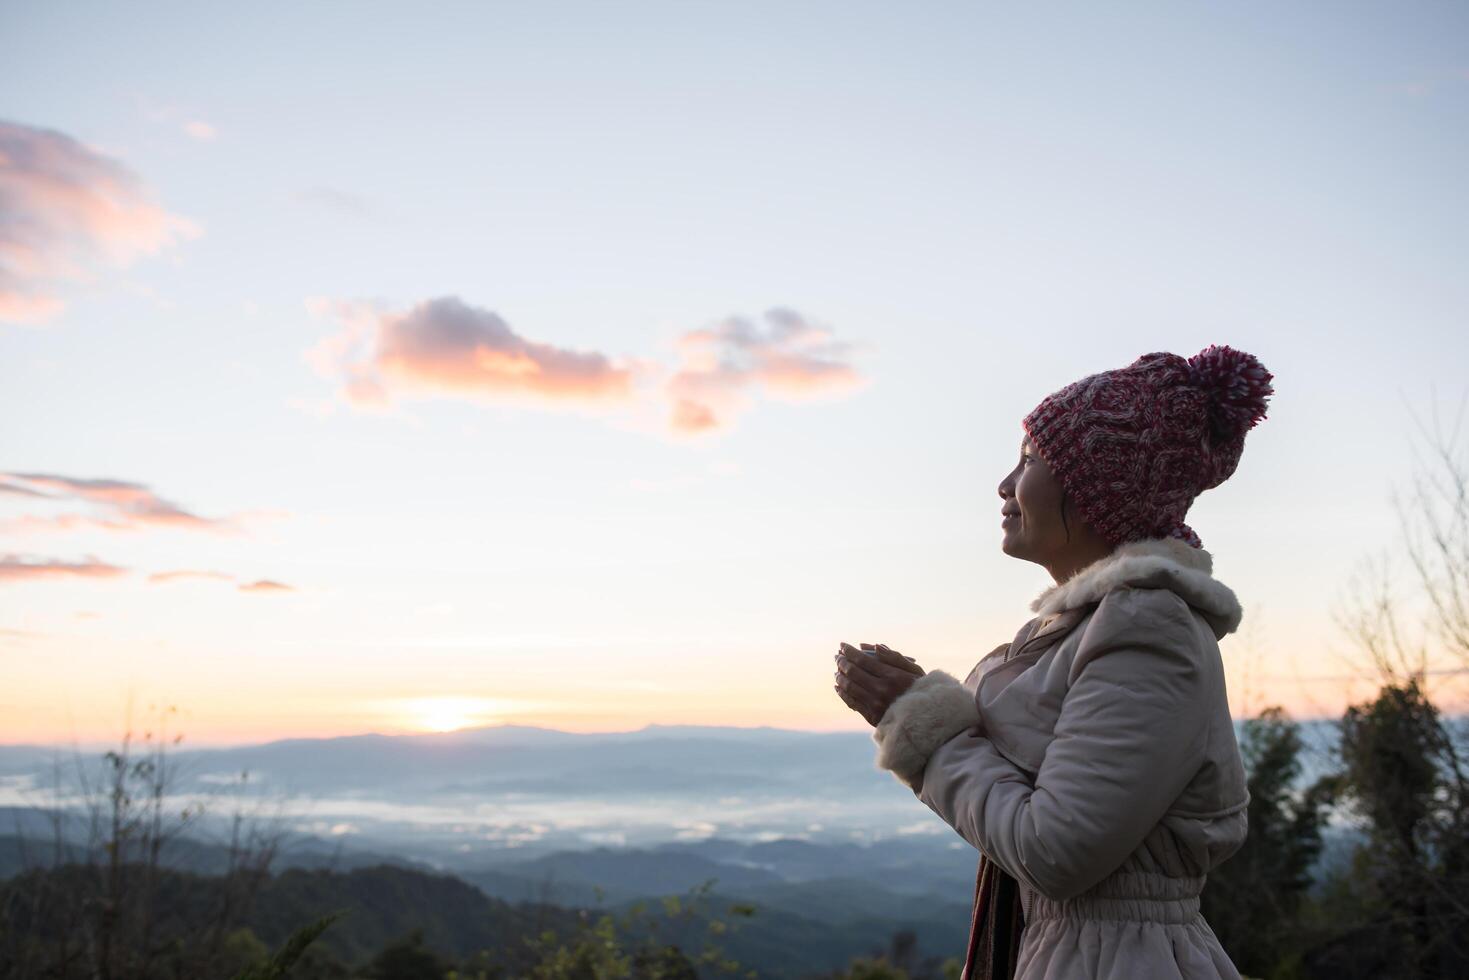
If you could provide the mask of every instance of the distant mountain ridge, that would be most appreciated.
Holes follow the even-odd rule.
[[[764,888],[759,872],[772,872],[790,886],[854,877],[880,883],[887,892],[917,896],[971,894],[976,851],[876,762],[869,733],[653,724],[633,732],[575,733],[518,724],[437,734],[399,735],[368,734],[321,739],[290,739],[233,748],[172,751],[175,794],[206,809],[202,824],[190,833],[222,840],[231,812],[276,812],[279,826],[317,851],[384,858],[468,876],[495,895],[523,897],[532,894],[546,871],[555,872],[560,895],[582,898],[597,884],[624,895],[628,879],[645,886],[690,881],[690,874],[676,873],[678,852],[721,863],[722,883]],[[101,752],[72,759],[72,750],[0,745],[0,792],[45,803],[53,778],[93,766],[93,787],[102,768]],[[1331,766],[1336,734],[1334,722],[1303,722],[1302,786]],[[624,871],[601,876],[570,874],[558,854],[588,854],[608,845],[638,854]],[[0,824],[0,837],[16,829]]]
[[[495,725],[443,733],[388,734],[370,733],[319,738],[292,738],[239,746],[177,749],[173,755],[182,769],[199,769],[195,776],[250,772],[253,779],[271,779],[287,785],[296,776],[314,793],[342,789],[414,789],[421,792],[541,792],[631,793],[695,789],[712,782],[731,790],[730,779],[740,779],[745,790],[785,791],[795,785],[834,792],[894,785],[891,777],[875,768],[875,752],[868,732],[817,732],[769,727],[666,725],[651,723],[631,732],[580,733],[527,725]],[[75,753],[71,748],[0,744],[0,775],[43,775],[55,760]],[[1336,740],[1334,720],[1300,721],[1309,771],[1312,753],[1329,753]]]

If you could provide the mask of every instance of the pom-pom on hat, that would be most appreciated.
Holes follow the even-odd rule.
[[[1237,466],[1247,431],[1264,419],[1273,376],[1252,354],[1213,344],[1189,359],[1167,352],[1146,353],[1126,368],[1093,374],[1052,393],[1024,418],[1023,426],[1033,445],[1060,481],[1084,520],[1113,545],[1145,538],[1178,537],[1199,549],[1202,540],[1183,520],[1195,496],[1227,480]]]

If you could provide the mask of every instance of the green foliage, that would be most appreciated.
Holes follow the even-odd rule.
[[[572,936],[564,938],[551,929],[526,939],[535,959],[527,976],[533,980],[691,980],[716,974],[740,976],[741,965],[706,937],[721,936],[731,931],[731,923],[717,918],[705,918],[702,908],[713,879],[690,891],[689,900],[673,895],[658,899],[665,917],[661,920],[647,918],[648,902],[636,902],[620,918],[609,913],[580,910]],[[704,945],[693,959],[676,943],[658,942],[657,935],[663,926],[673,925],[686,934],[701,921],[705,929]],[[746,918],[755,914],[754,907],[743,902],[730,905],[730,914]],[[747,970],[743,975],[752,980],[756,972]]]
[[[337,912],[321,918],[301,928],[291,935],[275,954],[267,960],[263,960],[235,974],[234,980],[279,980],[301,960],[307,949],[342,913]],[[255,941],[263,952],[265,946],[256,939]]]
[[[1276,707],[1245,723],[1241,745],[1251,797],[1247,840],[1237,853],[1211,872],[1203,897],[1203,913],[1241,973],[1268,980],[1469,976],[1469,798],[1456,744],[1416,677],[1402,682],[1389,680],[1371,701],[1347,707],[1339,723],[1339,766],[1302,792],[1291,791],[1299,776],[1301,744],[1296,726]],[[1331,811],[1354,818],[1366,842],[1352,850],[1349,861],[1312,882],[1312,869],[1322,848],[1324,830]]]
[[[426,947],[421,930],[414,930],[407,936],[388,945],[374,957],[368,966],[365,976],[371,980],[444,980],[453,971],[453,964]]]
[[[238,980],[249,980],[257,975],[260,968],[271,959],[270,948],[256,936],[251,929],[243,927],[231,931],[224,936],[221,949],[220,958],[223,971]]]
[[[909,976],[907,972],[891,965],[883,958],[858,957],[853,960],[845,976],[850,980],[908,980]]]
[[[934,977],[938,980],[957,980],[962,970],[962,963],[958,958],[950,957],[942,959],[931,957],[920,963],[916,932],[910,929],[899,929],[890,936],[888,951],[852,957],[846,968],[821,975],[822,980],[905,980]]]
[[[1375,843],[1389,860],[1417,863],[1434,849],[1444,807],[1463,802],[1443,793],[1451,747],[1436,710],[1414,678],[1404,685],[1386,685],[1373,702],[1349,707],[1341,721],[1344,788],[1368,822]]]
[[[1200,903],[1205,917],[1241,972],[1275,977],[1278,964],[1300,940],[1302,907],[1311,884],[1310,870],[1322,847],[1321,831],[1334,790],[1333,781],[1321,781],[1299,796],[1291,790],[1301,771],[1299,728],[1280,707],[1269,707],[1244,724],[1240,748],[1247,772],[1249,796],[1247,837],[1240,850],[1210,874]]]
[[[1348,707],[1340,723],[1342,768],[1336,778],[1336,789],[1362,820],[1369,843],[1354,854],[1348,883],[1336,882],[1333,896],[1339,923],[1316,952],[1318,961],[1342,969],[1365,963],[1380,977],[1469,976],[1469,787],[1454,739],[1424,691],[1421,676],[1385,684],[1372,701]]]

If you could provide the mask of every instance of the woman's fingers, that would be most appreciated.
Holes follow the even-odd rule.
[[[843,664],[839,669],[842,679],[851,687],[861,692],[867,702],[875,702],[891,696],[888,692],[888,686],[883,678],[856,668],[851,659],[844,659]]]
[[[860,714],[867,721],[875,726],[874,715],[874,709],[863,701],[860,694],[853,689],[840,685],[834,685],[838,695],[848,707]]]
[[[874,711],[880,711],[879,706],[885,707],[893,695],[883,682],[873,676],[864,674],[855,667],[851,659],[844,656],[838,659],[838,667],[835,677],[838,690],[845,693],[865,707],[864,715]]]
[[[845,658],[858,672],[886,681],[890,681],[900,674],[909,674],[913,672],[905,667],[900,667],[883,657],[879,651],[872,652],[857,652]]]
[[[860,714],[863,718],[871,723],[872,709],[848,691],[838,687],[838,694],[847,705],[850,708]]]
[[[867,653],[854,653],[853,660],[859,664],[875,662],[888,665],[915,676],[923,676],[925,672],[916,662],[897,651],[891,649],[882,644],[862,643],[862,649]],[[842,644],[849,649],[850,645]]]
[[[845,702],[875,726],[891,704],[911,686],[917,676],[922,676],[924,670],[900,654],[881,645],[863,644],[862,650],[843,641],[835,658],[837,666],[835,689]]]
[[[908,668],[917,667],[916,661],[911,657],[901,654],[901,652],[890,648],[884,644],[878,643],[874,648],[879,655],[891,660],[894,664]]]
[[[884,671],[877,660],[874,653],[856,649],[844,644],[845,649],[843,660],[857,670],[877,676],[884,676]]]
[[[880,644],[876,649],[874,656],[881,661],[916,676],[923,676],[925,672],[916,662]]]

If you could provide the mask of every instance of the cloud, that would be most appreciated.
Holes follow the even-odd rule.
[[[8,483],[0,482],[0,494],[10,494],[37,498],[48,499],[51,495],[26,487]]]
[[[575,403],[607,414],[655,412],[662,426],[684,436],[727,428],[737,414],[750,406],[756,394],[783,401],[802,401],[850,391],[864,383],[850,361],[857,345],[835,340],[831,331],[786,308],[770,308],[759,322],[732,316],[710,327],[685,331],[674,342],[677,363],[671,368],[654,360],[570,349],[527,339],[513,331],[498,314],[447,296],[423,302],[403,313],[387,312],[369,304],[308,299],[308,310],[337,319],[342,328],[305,352],[306,360],[323,376],[339,383],[342,400],[358,409],[383,410],[408,393],[518,401],[540,407]]]
[[[155,584],[193,578],[202,578],[234,581],[234,576],[224,572],[196,570],[173,570],[153,573],[148,576],[148,581]]]
[[[734,414],[748,407],[748,392],[757,388],[768,396],[794,401],[852,390],[863,383],[849,360],[855,345],[834,340],[832,332],[785,308],[773,308],[764,314],[765,329],[744,317],[730,317],[710,328],[683,333],[676,345],[683,363],[666,385],[672,405],[671,424],[676,431],[695,433],[727,425]]]
[[[148,577],[149,584],[159,584],[188,579],[207,579],[234,582],[237,577],[232,574],[216,571],[182,569],[151,573]],[[237,586],[238,591],[256,592],[295,591],[293,587],[276,581],[263,579],[241,584]]]
[[[97,527],[117,531],[131,531],[158,526],[226,533],[240,533],[238,518],[207,518],[194,514],[159,496],[142,484],[112,479],[84,479],[45,473],[0,472],[0,490],[19,495],[90,503],[102,512],[97,514],[63,514],[44,516],[29,515],[0,522],[0,530],[15,532],[35,530],[67,530],[83,527]]]
[[[9,493],[25,500],[80,501],[94,505],[95,513],[29,514],[0,522],[0,532],[48,531],[99,528],[116,531],[139,531],[162,527],[233,534],[240,533],[243,519],[282,517],[281,512],[266,510],[240,513],[229,518],[211,518],[197,515],[163,498],[143,484],[113,479],[89,479],[34,472],[0,472],[0,498]],[[99,577],[118,574],[125,570],[93,559],[81,564],[29,559],[9,554],[6,567],[0,569],[0,578],[31,578],[64,576]],[[234,582],[238,577],[218,570],[176,569],[151,573],[146,580],[153,585],[194,578],[200,578]],[[294,591],[291,586],[269,580],[259,580],[237,586],[243,591]]]
[[[193,221],[166,211],[151,201],[138,178],[126,166],[60,132],[0,120],[0,321],[35,325],[56,316],[65,306],[56,289],[63,280],[87,280],[89,268],[100,265],[126,266],[142,255],[154,254],[181,238],[193,238],[202,232]]]
[[[0,242],[0,321],[18,324],[37,324],[53,318],[64,309],[64,303],[52,296],[25,293],[16,287],[17,280],[9,275],[3,263],[4,242]]]
[[[82,562],[67,562],[63,560],[13,554],[0,554],[0,582],[55,578],[110,578],[127,574],[127,569],[100,561],[93,555],[88,555]]]
[[[218,130],[216,126],[195,116],[191,116],[188,110],[178,105],[154,103],[150,98],[134,92],[134,100],[140,112],[151,122],[177,128],[180,132],[198,141],[212,141],[218,136]]]
[[[294,591],[294,587],[276,581],[263,579],[248,583],[243,583],[238,586],[239,591],[254,592]]]
[[[515,333],[495,312],[469,306],[457,297],[445,296],[421,303],[404,313],[385,313],[348,305],[307,304],[317,311],[330,308],[344,324],[344,329],[307,352],[308,361],[322,374],[341,379],[345,397],[356,406],[382,406],[401,394],[412,392],[477,397],[504,397],[542,402],[615,400],[630,397],[634,368],[616,363],[600,352],[583,352],[526,339]]]

